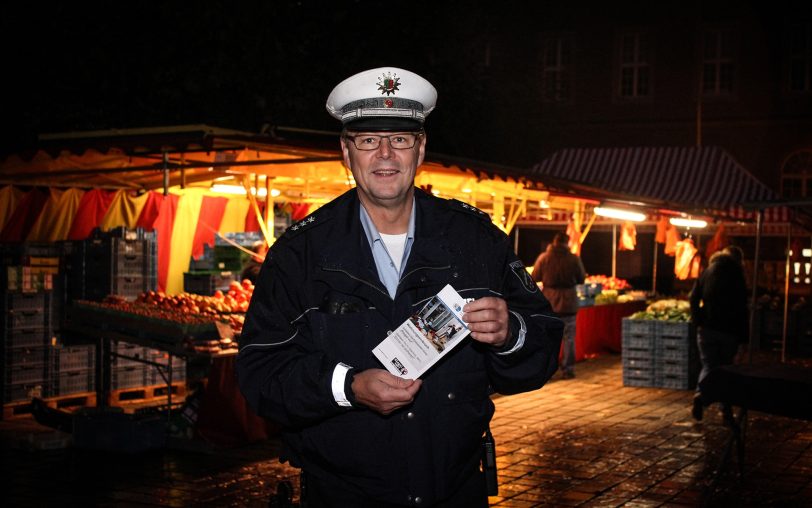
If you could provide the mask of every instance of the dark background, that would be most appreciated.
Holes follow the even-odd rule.
[[[3,71],[2,116],[4,154],[34,143],[37,134],[86,130],[201,124],[257,132],[275,125],[337,131],[337,123],[325,112],[324,103],[335,83],[361,70],[392,64],[424,75],[439,91],[438,105],[428,124],[431,151],[525,168],[562,145],[690,144],[694,142],[694,66],[685,59],[693,55],[698,27],[741,19],[739,62],[768,62],[768,55],[781,53],[780,38],[763,38],[809,10],[809,2],[712,0],[591,2],[582,0],[521,2],[429,1],[388,2],[367,0],[302,1],[190,1],[124,2],[9,2],[1,9],[0,30]],[[612,36],[616,31],[641,26],[665,34],[658,46],[656,108],[638,105],[620,110],[611,93]],[[576,33],[577,89],[572,104],[544,105],[539,100],[540,34],[559,31]],[[749,113],[766,118],[758,109],[770,109],[762,104],[707,112],[722,120]],[[740,156],[760,162],[761,153],[748,153],[746,143]],[[781,115],[798,115],[798,103],[783,108]],[[721,133],[708,141],[731,144]],[[670,60],[679,77],[667,75]],[[769,84],[758,81],[762,98]]]

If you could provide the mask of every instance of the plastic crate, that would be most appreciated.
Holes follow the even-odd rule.
[[[682,390],[689,390],[695,388],[695,387],[691,381],[692,378],[688,376],[676,375],[663,375],[658,380],[658,386],[662,388]]]
[[[628,334],[631,335],[643,335],[654,336],[657,332],[657,325],[658,321],[654,320],[633,319],[626,317],[621,319],[622,325],[622,333],[624,337]]]
[[[47,380],[47,366],[43,363],[38,364],[25,364],[21,365],[7,366],[5,370],[5,384],[43,383]]]
[[[652,357],[640,357],[642,358],[628,357],[624,356],[622,359],[622,364],[623,368],[636,369],[655,370],[655,359]]]
[[[47,305],[50,301],[48,293],[42,292],[31,293],[11,292],[5,292],[3,297],[4,303],[4,310],[7,312],[44,311]]]
[[[111,389],[115,390],[119,389],[134,388],[146,386],[146,370],[142,364],[138,366],[116,367],[111,370]]]
[[[683,337],[687,339],[691,337],[691,323],[687,322],[657,321],[657,332],[658,337]]]
[[[48,360],[48,348],[43,346],[44,347],[28,348],[9,348],[5,350],[5,364],[7,367],[14,366],[20,366],[25,365],[29,366],[36,365],[45,365]]]
[[[622,337],[622,351],[627,349],[652,351],[652,355],[655,348],[655,335],[642,335],[624,334]]]
[[[631,368],[623,368],[623,382],[624,386],[645,387],[656,387],[656,382],[653,369]]]
[[[685,342],[671,340],[664,343],[658,343],[656,355],[658,359],[665,360],[684,360],[686,361],[690,359],[692,355],[692,349],[689,343]]]
[[[17,310],[7,311],[5,318],[7,331],[37,328],[51,329],[50,313],[44,308],[39,309],[21,310]]]
[[[59,256],[59,246],[55,243],[31,242],[23,243],[0,243],[0,259],[4,266],[21,265],[27,265],[30,258],[53,258]]]
[[[44,347],[48,345],[52,335],[50,330],[47,330],[43,327],[37,327],[33,328],[28,328],[7,330],[5,337],[6,348],[31,348]]]
[[[28,382],[27,383],[7,384],[4,390],[4,403],[23,401],[29,401],[33,398],[41,398],[51,396],[50,388],[46,382]]]
[[[91,370],[95,368],[95,345],[89,343],[88,345],[70,346],[71,347],[61,346],[51,347],[50,352],[52,372],[59,374],[69,371],[84,370]]]
[[[116,356],[111,356],[111,366],[116,367],[142,366],[146,365],[138,359],[147,359],[145,352],[146,348],[142,346],[120,341],[111,341],[110,352],[134,358],[136,359],[124,358]]]
[[[184,292],[209,296],[213,295],[216,290],[220,290],[224,292],[228,291],[230,283],[236,280],[235,274],[230,271],[226,271],[218,272],[188,272],[184,273]]]
[[[140,294],[150,290],[155,290],[154,286],[150,286],[148,282],[148,278],[140,275],[138,276],[118,276],[114,277],[112,285],[112,293],[127,298],[133,299],[137,298]]]
[[[157,385],[166,384],[166,381],[157,367],[149,365],[147,369],[146,378],[146,383],[149,385]],[[171,382],[186,381],[186,368],[185,363],[177,362],[173,361],[172,377]],[[164,372],[165,375],[169,373]]]
[[[95,391],[95,375],[92,369],[65,372],[61,372],[53,379],[52,396],[61,396],[74,394],[91,392]]]

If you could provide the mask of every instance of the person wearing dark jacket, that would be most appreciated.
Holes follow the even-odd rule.
[[[284,450],[280,459],[302,469],[303,502],[308,506],[371,507],[483,507],[488,505],[486,478],[481,469],[482,441],[494,411],[492,392],[511,394],[540,388],[556,370],[562,325],[514,252],[506,235],[492,224],[487,214],[465,203],[439,198],[414,187],[415,172],[424,159],[426,139],[422,124],[436,102],[435,88],[419,76],[403,69],[385,67],[362,72],[338,84],[328,98],[327,110],[343,122],[341,145],[344,163],[352,172],[357,186],[290,227],[270,248],[247,313],[236,364],[239,386],[253,410],[281,425]],[[463,318],[472,333],[418,380],[395,376],[383,369],[371,350],[448,284],[469,301],[463,309]]]
[[[535,262],[532,274],[534,282],[542,282],[543,293],[550,302],[554,310],[561,318],[565,325],[563,337],[561,368],[563,379],[570,379],[575,377],[575,357],[576,319],[579,306],[576,286],[584,282],[586,274],[580,257],[570,251],[568,246],[569,236],[560,232],[555,234],[552,242],[548,246],[546,250],[539,255]]]
[[[706,403],[702,399],[700,384],[712,370],[720,366],[732,364],[740,344],[748,343],[749,329],[749,317],[747,303],[747,288],[742,263],[742,250],[736,246],[730,246],[711,255],[708,266],[697,280],[690,295],[691,314],[692,322],[697,328],[697,343],[701,364],[701,369],[694,398],[692,412],[695,419],[701,420]],[[726,417],[730,411],[730,407],[725,407]]]

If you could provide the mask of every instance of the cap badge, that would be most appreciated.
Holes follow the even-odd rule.
[[[384,104],[386,106],[384,107],[391,108],[394,106],[394,102],[392,101],[393,100],[388,98],[384,100]]]
[[[388,96],[394,93],[399,90],[400,78],[395,74],[387,72],[381,75],[378,79],[377,85],[382,94],[386,94]]]

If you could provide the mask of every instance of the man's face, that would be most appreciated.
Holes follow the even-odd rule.
[[[341,143],[344,163],[349,167],[355,179],[361,201],[367,206],[390,207],[401,205],[412,198],[416,169],[424,160],[426,138],[424,134],[419,135],[413,147],[398,149],[392,147],[393,142],[397,145],[403,143],[403,138],[398,135],[412,136],[416,133],[368,132],[348,132],[346,137],[341,137]],[[382,138],[378,147],[371,150],[361,150],[356,147],[373,144],[376,136],[388,136],[389,138]]]

